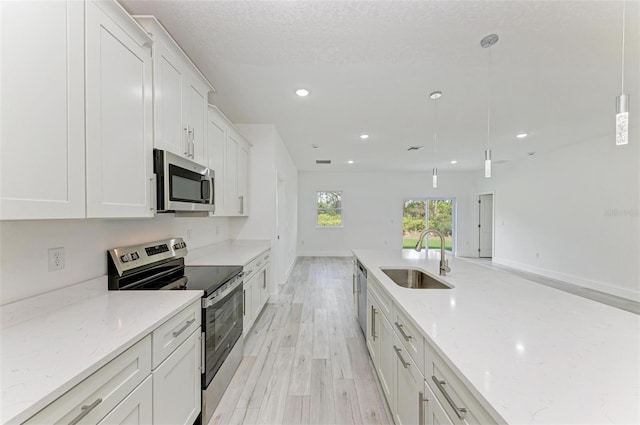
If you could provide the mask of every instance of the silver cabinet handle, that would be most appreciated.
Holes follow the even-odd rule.
[[[245,316],[245,312],[246,298],[246,290],[243,289],[243,299],[242,310],[243,316]]]
[[[244,214],[244,196],[239,196],[240,203],[240,207],[239,214]]]
[[[149,179],[150,181],[150,211],[155,212],[157,209],[157,189],[156,178],[156,174],[152,174],[154,175]]]
[[[197,320],[195,318],[186,322],[184,326],[179,330],[172,333],[173,337],[177,337],[182,333],[192,324]]]
[[[352,290],[354,296],[356,292],[356,277],[354,274],[352,277]]]
[[[425,398],[423,392],[419,392],[418,394],[419,414],[419,420],[418,424],[421,425],[425,425],[424,403],[429,401],[429,399]]]
[[[371,307],[371,336],[374,342],[376,339],[375,321],[375,317],[377,313],[375,308],[372,304]]]
[[[69,421],[69,425],[75,425],[77,424],[88,414],[103,401],[102,398],[99,398],[89,405],[85,405],[81,406],[81,411],[79,415],[74,418],[70,423]]]
[[[466,408],[458,408],[455,402],[447,392],[444,386],[446,383],[445,381],[441,381],[434,375],[432,375],[432,379],[435,383],[438,388],[442,393],[447,401],[453,409],[457,416],[461,420],[465,418],[467,412]]]
[[[185,156],[189,157],[190,152],[189,143],[189,128],[187,127],[183,129],[184,131],[184,150],[183,148],[184,154]]]
[[[412,337],[412,336],[405,333],[403,327],[404,326],[396,321],[395,324],[398,329],[405,340],[409,342]]]
[[[398,348],[398,347],[394,345],[393,347],[404,368],[406,369],[412,364],[410,363],[405,361],[400,353],[402,350]]]

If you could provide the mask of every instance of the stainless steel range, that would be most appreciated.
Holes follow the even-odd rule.
[[[176,290],[195,289],[204,291],[202,302],[202,410],[198,423],[207,424],[242,359],[243,349],[243,279],[242,266],[185,266],[184,257],[188,252],[184,241],[180,238],[174,238],[138,245],[108,250],[108,273],[110,290]]]

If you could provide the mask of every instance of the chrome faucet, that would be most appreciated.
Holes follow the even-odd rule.
[[[439,270],[439,274],[446,277],[446,273],[451,271],[448,265],[448,261],[445,257],[445,238],[443,234],[436,229],[428,229],[422,232],[414,249],[419,253],[422,249],[423,239],[427,234],[432,233],[440,237],[441,245],[441,254]]]

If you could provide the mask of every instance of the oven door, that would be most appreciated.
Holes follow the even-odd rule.
[[[214,211],[214,171],[194,162],[162,150],[154,150],[154,170],[157,175],[158,201],[158,211]]]
[[[205,335],[205,372],[202,378],[203,388],[207,388],[213,378],[242,334],[243,330],[242,298],[243,292],[242,279],[238,279],[229,288],[225,289],[223,294],[212,299],[208,298],[203,301],[203,313],[202,318],[204,327],[203,331]]]

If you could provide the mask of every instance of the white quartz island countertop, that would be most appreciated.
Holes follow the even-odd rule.
[[[353,253],[424,333],[428,341],[460,376],[480,402],[501,421],[514,424],[640,424],[640,316],[635,314],[523,279],[504,271],[483,267],[461,259],[449,258],[451,272],[442,279],[454,289],[409,289],[398,286],[381,271],[380,267],[416,267],[438,276],[439,252],[419,253],[412,250],[357,250]]]
[[[232,241],[227,241],[191,250],[185,259],[185,265],[209,266],[230,265],[237,265],[241,266],[246,264],[270,248],[270,240],[234,240]]]
[[[1,389],[0,420],[2,424],[23,422],[123,352],[172,316],[202,296],[202,291],[108,291],[106,276],[94,281],[74,286],[1,307],[2,327],[0,334]]]

